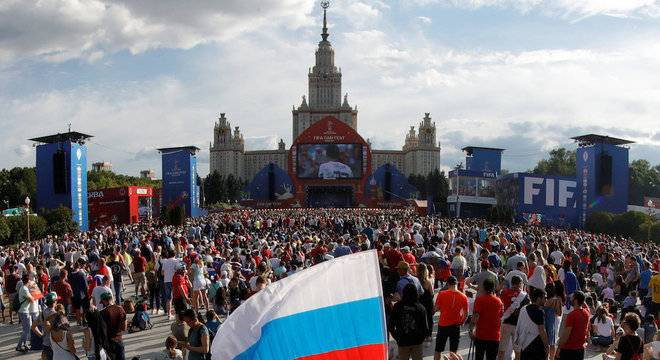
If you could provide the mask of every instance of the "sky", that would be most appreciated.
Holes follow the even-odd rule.
[[[335,62],[343,71],[343,92],[348,93],[349,102],[358,107],[358,131],[378,149],[401,149],[408,128],[419,123],[427,111],[436,123],[443,170],[465,161],[461,148],[468,146],[504,147],[503,167],[511,171],[527,171],[556,146],[576,148],[571,136],[594,133],[631,139],[630,158],[660,162],[660,0],[335,0],[328,10],[329,39],[335,50]],[[204,0],[185,2],[170,0],[0,0],[0,168],[35,165],[35,150],[29,138],[66,131],[70,123],[73,130],[95,135],[87,144],[89,162],[111,161],[116,172],[137,176],[141,169],[153,169],[160,175],[159,147],[194,145],[200,147],[200,176],[208,173],[209,146],[214,124],[223,112],[234,126],[240,126],[248,150],[275,149],[280,138],[291,145],[291,107],[299,105],[307,90],[307,72],[314,62],[314,52],[320,39],[322,12],[317,0]]]

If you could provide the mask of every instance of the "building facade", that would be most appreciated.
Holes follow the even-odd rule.
[[[349,105],[347,93],[342,96],[342,71],[334,64],[334,50],[328,40],[326,13],[324,8],[322,38],[315,53],[315,65],[308,71],[308,97],[303,95],[300,106],[292,108],[292,139],[295,141],[301,133],[326,116],[333,116],[357,131],[357,107]],[[254,151],[246,150],[243,137],[238,125],[233,128],[223,112],[214,127],[213,140],[210,144],[210,173],[215,171],[224,176],[232,175],[244,180],[250,180],[262,169],[271,163],[278,165],[281,169],[286,169],[289,152],[283,140],[279,142],[277,150],[264,150]],[[436,123],[432,122],[430,114],[426,113],[419,125],[417,131],[411,126],[401,150],[381,150],[371,149],[373,169],[388,163],[394,166],[407,176],[415,174],[425,175],[434,170],[440,168],[440,145],[436,137]]]

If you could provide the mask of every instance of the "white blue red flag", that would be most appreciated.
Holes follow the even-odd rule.
[[[385,359],[387,355],[387,337],[381,279],[376,251],[368,251],[341,257],[319,264],[273,283],[250,298],[230,315],[220,328],[211,346],[212,360],[248,359],[269,360],[336,360]]]

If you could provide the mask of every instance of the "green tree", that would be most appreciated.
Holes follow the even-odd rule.
[[[127,186],[150,186],[154,188],[161,188],[161,181],[119,174],[109,171],[88,171],[88,190],[94,190],[108,188]]]
[[[611,229],[613,218],[613,214],[606,212],[599,211],[601,212],[595,212],[589,215],[586,220],[585,225],[586,229],[591,232],[596,233],[609,233]]]
[[[226,199],[224,181],[224,177],[215,171],[209,174],[205,179],[203,183],[204,185],[205,200],[206,204],[213,204],[224,201]]]
[[[6,169],[0,170],[0,201],[2,206],[11,208],[13,207],[24,206],[25,197],[29,196],[31,200],[31,205],[33,209],[38,209],[38,200],[36,196],[36,175],[35,168],[21,167],[16,167],[8,170]]]
[[[568,176],[572,177],[576,176],[576,152],[562,147],[551,150],[549,154],[549,158],[540,160],[532,171],[537,174],[560,176]]]
[[[27,241],[27,218],[26,214],[21,216],[13,216],[7,218],[11,233],[8,244],[13,244],[18,243],[23,241]],[[35,240],[43,238],[47,233],[47,222],[43,217],[39,216],[30,215],[29,226],[30,224],[30,239]]]
[[[10,239],[11,234],[11,230],[5,217],[0,216],[0,244],[7,244],[9,239]]]
[[[74,221],[72,217],[73,215],[72,210],[66,207],[61,206],[51,210],[44,215],[48,225],[48,230],[49,234],[59,235],[61,236],[65,234],[72,234],[77,232],[79,228],[78,223]]]
[[[611,226],[610,231],[613,234],[619,235],[627,237],[637,237],[639,230],[641,225],[647,222],[651,222],[652,220],[650,216],[644,213],[636,211],[628,211],[628,212],[620,214],[614,216]]]
[[[643,200],[644,196],[655,197],[660,197],[660,164],[653,167],[651,165],[647,160],[639,159],[634,161],[630,164],[629,171],[629,204],[642,206],[646,206]]]

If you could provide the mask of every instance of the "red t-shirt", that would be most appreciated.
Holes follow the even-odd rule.
[[[180,298],[185,294],[186,298],[188,295],[188,289],[187,282],[184,276],[180,274],[176,274],[173,276],[172,283],[172,293],[173,299],[177,299]],[[181,288],[183,288],[183,294],[181,292]]]
[[[402,255],[405,262],[411,265],[411,270],[414,273],[416,273],[416,265],[412,265],[417,263],[416,259],[414,255],[410,253],[406,253]]]
[[[587,308],[583,307],[581,308],[575,309],[567,316],[565,324],[566,327],[571,327],[571,332],[566,343],[560,349],[575,350],[584,349],[588,332],[588,328],[590,313]]]
[[[440,326],[458,325],[463,323],[468,313],[468,300],[466,295],[459,291],[455,290],[443,290],[438,293],[435,304],[437,309],[440,311],[439,322]]]
[[[403,256],[399,250],[389,250],[384,254],[388,268],[391,270],[395,270],[399,262],[403,260]]]
[[[474,309],[473,313],[479,315],[475,331],[475,335],[477,339],[491,341],[500,341],[500,330],[501,318],[503,314],[503,304],[500,298],[492,294],[485,294],[475,298]]]
[[[503,303],[503,306],[505,310],[509,308],[512,304],[514,299],[520,294],[520,290],[516,290],[509,288],[503,290],[501,294],[501,298]]]
[[[140,255],[133,258],[134,269],[136,273],[141,273],[145,272],[147,262],[145,257]]]

